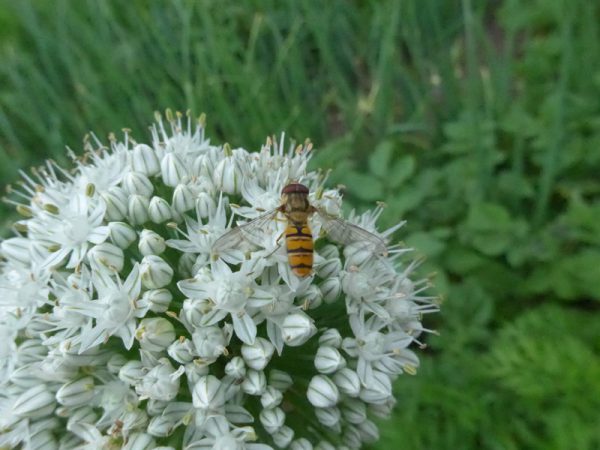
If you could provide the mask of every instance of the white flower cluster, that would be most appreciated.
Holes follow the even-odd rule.
[[[401,372],[414,373],[419,361],[408,347],[423,331],[421,316],[438,308],[423,292],[427,283],[409,280],[414,264],[403,264],[402,249],[392,248],[386,257],[372,255],[357,246],[339,247],[320,238],[316,245],[314,275],[301,280],[290,271],[284,247],[276,243],[283,223],[275,219],[254,247],[236,248],[216,259],[211,253],[212,244],[231,227],[279,205],[281,188],[294,179],[311,188],[310,202],[334,214],[339,214],[340,194],[323,187],[323,176],[306,170],[310,143],[284,152],[284,144],[270,140],[257,152],[212,145],[204,137],[203,117],[193,125],[190,118],[169,115],[152,127],[152,145],[135,143],[125,132],[124,143],[113,139],[109,149],[88,140],[86,153],[70,172],[51,162],[27,175],[10,198],[24,218],[14,224],[16,236],[1,242],[0,291],[0,448],[47,449],[253,449],[288,448],[294,450],[356,448],[379,438],[372,418],[388,416],[393,405],[392,382]],[[350,220],[373,233],[380,209]],[[380,235],[385,239],[395,228]]]

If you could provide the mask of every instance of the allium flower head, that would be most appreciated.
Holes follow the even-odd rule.
[[[424,294],[428,282],[410,280],[416,264],[406,261],[406,250],[392,244],[384,256],[358,243],[340,244],[340,232],[314,214],[309,220],[316,241],[312,274],[299,278],[290,267],[281,237],[286,218],[275,217],[219,254],[214,251],[215,242],[227,232],[279,206],[281,189],[294,181],[308,187],[310,204],[334,218],[341,213],[341,194],[325,186],[321,174],[306,171],[312,144],[288,147],[271,138],[257,151],[213,145],[204,137],[204,117],[196,124],[169,113],[165,123],[159,115],[149,144],[135,143],[128,135],[105,148],[96,140],[86,140],[86,153],[73,170],[65,170],[51,162],[27,175],[9,199],[23,216],[14,226],[15,236],[1,242],[0,253],[0,448],[79,449],[111,448],[255,449],[358,448],[377,439],[378,431],[371,418],[389,415],[393,406],[392,383],[401,373],[415,374],[419,360],[409,347],[425,329],[420,322],[423,314],[437,311],[436,303]],[[363,215],[351,214],[347,220],[386,243],[399,225],[381,233],[376,227],[380,207]]]

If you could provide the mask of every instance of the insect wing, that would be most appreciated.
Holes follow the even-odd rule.
[[[368,250],[378,255],[385,255],[387,252],[387,246],[384,240],[380,237],[364,229],[341,218],[329,216],[327,214],[317,211],[322,222],[322,227],[329,238],[333,241],[343,245],[358,244],[364,244],[364,249]]]
[[[256,245],[264,238],[269,222],[273,220],[277,213],[277,209],[264,213],[247,223],[234,228],[224,234],[215,241],[212,247],[212,252],[217,255],[223,252],[233,248],[239,247],[247,243]]]

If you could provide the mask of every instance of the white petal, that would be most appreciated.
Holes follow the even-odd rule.
[[[190,298],[195,299],[203,299],[208,296],[207,291],[207,283],[195,278],[191,279],[183,280],[177,283],[179,290],[185,295]]]
[[[100,298],[105,297],[117,290],[117,286],[110,276],[108,270],[104,267],[97,267],[94,263],[92,266],[93,271],[92,274],[92,281],[97,292]]]
[[[281,355],[284,345],[284,341],[282,333],[280,327],[272,321],[268,320],[267,323],[267,334],[271,342],[275,347],[277,351],[278,355]]]
[[[87,252],[88,246],[87,242],[82,244],[74,247],[66,267],[71,269],[76,267],[83,259]]]
[[[96,327],[87,326],[82,329],[81,336],[81,342],[80,347],[78,353],[80,354],[84,352],[89,349],[101,344],[107,336],[105,327],[96,326]]]
[[[70,251],[70,249],[66,248],[62,248],[57,251],[51,254],[42,264],[41,269],[50,269],[62,265],[63,261]]]
[[[373,372],[371,364],[363,358],[359,358],[357,366],[357,372],[361,381],[365,385],[369,385],[373,383]]]
[[[124,283],[123,287],[129,296],[129,297],[133,299],[137,299],[140,293],[141,289],[141,282],[139,269],[139,265],[137,262],[133,267],[130,273]]]
[[[202,250],[195,244],[187,240],[181,240],[171,239],[166,241],[166,245],[182,252],[189,253],[198,253]]]
[[[234,330],[238,338],[244,343],[252,345],[255,341],[257,330],[256,326],[252,318],[248,314],[244,313],[241,317],[236,314],[232,314]]]
[[[87,240],[95,244],[100,244],[104,242],[109,236],[110,230],[108,226],[99,226],[92,230]]]
[[[136,323],[135,319],[130,319],[124,324],[119,328],[117,333],[119,337],[123,340],[124,345],[127,350],[131,349],[134,341],[136,327]]]

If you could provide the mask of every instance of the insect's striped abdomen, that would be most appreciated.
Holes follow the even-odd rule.
[[[293,272],[300,277],[308,276],[312,273],[313,259],[313,239],[311,231],[307,223],[300,225],[296,225],[289,223],[285,230],[287,251],[288,255],[288,260]]]

